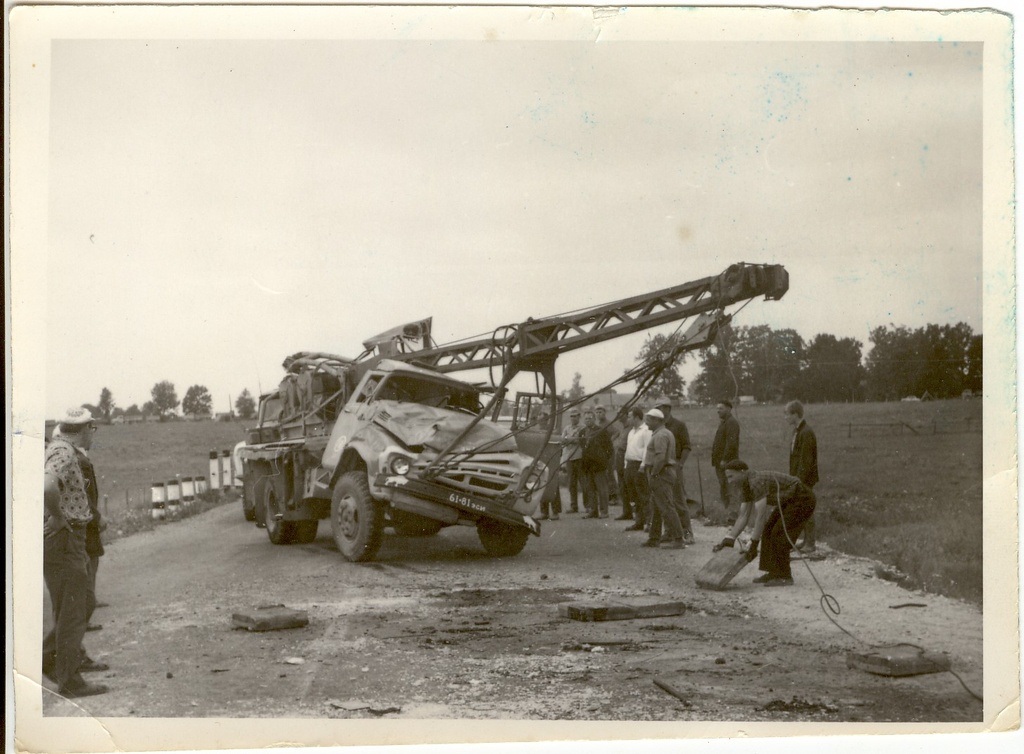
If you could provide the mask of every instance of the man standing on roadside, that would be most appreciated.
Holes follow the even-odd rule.
[[[86,481],[80,462],[80,452],[89,450],[96,427],[87,408],[68,409],[59,426],[59,432],[46,447],[44,471],[44,577],[53,605],[54,626],[43,642],[43,674],[55,682],[61,695],[70,698],[102,694],[108,690],[106,686],[87,683],[81,675],[83,657],[82,644],[89,614],[89,576],[86,546],[86,527],[92,518]]]
[[[739,457],[740,427],[738,422],[732,415],[733,405],[730,400],[724,399],[718,403],[717,410],[720,421],[713,443],[711,461],[719,482],[721,501],[729,522],[735,521],[736,512],[733,508],[728,484],[723,466]]]
[[[623,514],[632,512],[634,523],[625,531],[642,531],[649,520],[649,494],[646,477],[642,470],[648,443],[652,434],[644,421],[644,414],[641,408],[633,408],[628,417],[630,428],[627,435],[624,457]]]
[[[583,428],[580,422],[580,412],[578,408],[573,408],[569,410],[570,423],[562,429],[561,444],[561,466],[566,469],[568,478],[569,500],[568,512],[575,513],[579,511],[578,498],[582,491],[582,476],[580,466],[580,461],[582,453],[580,438]]]
[[[617,446],[623,431],[621,424],[615,419],[608,420],[606,407],[599,405],[595,407],[596,423],[607,431],[613,447],[613,459],[609,464],[606,474],[606,484],[610,501],[620,497],[619,492],[620,486],[618,476],[619,465],[614,450]]]
[[[663,546],[673,549],[680,549],[684,547],[682,528],[673,501],[673,496],[675,456],[674,437],[664,426],[664,414],[656,408],[648,411],[644,418],[652,433],[645,456],[644,465],[648,480],[653,507],[650,534],[642,546],[653,547]],[[663,520],[666,537],[662,539],[662,526]]]
[[[584,432],[581,437],[582,453],[580,462],[583,476],[584,490],[584,503],[587,510],[585,518],[608,518],[608,500],[607,471],[612,462],[613,452],[612,443],[606,428],[598,426],[595,413],[587,409],[584,413]]]
[[[804,419],[804,407],[800,401],[794,400],[787,404],[785,410],[786,419],[793,431],[789,460],[789,474],[795,477],[812,490],[819,480],[818,469],[816,435]],[[813,512],[804,525],[802,542],[797,542],[798,549],[804,553],[814,553],[816,549],[815,515]]]
[[[672,405],[670,401],[664,400],[655,406],[665,415],[665,426],[673,435],[675,442],[675,481],[673,489],[673,500],[683,531],[683,536],[685,544],[693,544],[695,540],[688,508],[683,469],[685,462],[691,451],[688,430],[684,422],[672,416]]]

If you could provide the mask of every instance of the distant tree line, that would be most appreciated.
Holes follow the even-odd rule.
[[[136,404],[132,404],[126,409],[116,405],[112,393],[107,387],[103,387],[97,404],[83,403],[83,407],[88,408],[96,419],[109,423],[115,418],[122,417],[140,420],[155,416],[163,420],[177,416],[177,407],[181,406],[183,414],[196,418],[212,415],[212,398],[207,387],[198,384],[189,387],[183,400],[179,401],[175,387],[172,382],[165,380],[155,384],[151,390],[151,400],[145,402],[141,408]],[[253,419],[256,414],[256,402],[248,389],[244,389],[233,405],[238,416],[243,419]]]
[[[875,328],[870,334],[871,351],[864,357],[862,343],[854,338],[840,338],[830,334],[818,334],[808,343],[793,329],[774,329],[766,325],[722,329],[713,345],[698,352],[701,372],[688,387],[690,398],[700,402],[714,402],[724,397],[751,396],[758,402],[780,402],[796,398],[810,402],[843,402],[873,400],[892,400],[913,396],[939,399],[960,397],[966,389],[979,394],[982,388],[982,337],[964,323],[953,325],[929,325],[914,330],[892,325]]]

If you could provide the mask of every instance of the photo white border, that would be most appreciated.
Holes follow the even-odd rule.
[[[8,632],[17,668],[39,668],[39,642],[18,639],[41,636],[41,541],[37,499],[41,481],[43,396],[30,387],[40,385],[39,365],[45,364],[44,293],[46,287],[49,41],[56,38],[155,38],[392,39],[399,20],[407,39],[483,39],[567,39],[595,41],[662,39],[693,40],[984,40],[984,246],[985,426],[984,493],[986,502],[984,568],[985,716],[981,724],[654,723],[436,720],[413,726],[407,721],[329,720],[112,719],[64,718],[42,718],[38,671],[13,675],[18,747],[36,751],[126,751],[258,748],[269,745],[356,745],[378,743],[484,742],[676,738],[684,725],[687,739],[726,737],[805,736],[811,734],[909,733],[1002,730],[1019,724],[1019,583],[1017,561],[1018,527],[1007,524],[1017,512],[1013,174],[1012,30],[1004,15],[981,11],[941,14],[923,12],[709,8],[673,12],[635,6],[624,12],[577,7],[390,6],[364,7],[19,6],[9,11],[10,246],[8,252],[8,408],[10,525]],[[720,750],[749,749],[749,743],[717,741]],[[843,752],[845,738],[817,742]],[[903,750],[913,750],[917,736],[899,739]],[[978,748],[974,738],[960,744]],[[851,747],[867,744],[852,738]]]

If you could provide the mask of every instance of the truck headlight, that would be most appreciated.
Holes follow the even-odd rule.
[[[411,466],[410,459],[404,456],[396,455],[391,457],[389,464],[389,472],[396,475],[404,476],[409,473]]]

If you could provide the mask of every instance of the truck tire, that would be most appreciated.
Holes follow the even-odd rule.
[[[246,521],[253,522],[256,520],[256,510],[255,485],[254,475],[248,472],[243,475],[242,498],[243,513]]]
[[[263,500],[265,493],[265,487],[268,483],[267,476],[261,468],[254,472],[253,491],[253,504],[254,522],[258,528],[265,528],[266,524],[265,519],[265,512],[263,504]]]
[[[526,544],[529,534],[527,529],[513,526],[490,519],[481,519],[477,525],[478,536],[486,552],[493,557],[507,557],[516,555],[522,551]]]
[[[436,535],[443,526],[442,522],[402,510],[391,510],[391,525],[397,535],[409,537],[423,537]]]
[[[357,562],[372,560],[380,546],[385,522],[383,505],[371,497],[365,471],[350,471],[341,476],[333,491],[331,507],[331,520],[332,532],[337,548],[348,561]]]
[[[294,522],[296,524],[294,542],[301,544],[307,544],[312,542],[316,539],[319,521],[317,518],[310,520],[305,520]]]
[[[269,475],[264,478],[262,504],[265,523],[268,537],[273,544],[278,545],[290,544],[295,540],[296,528],[296,522],[278,519],[277,515],[281,513],[288,494],[286,477],[281,473]]]

